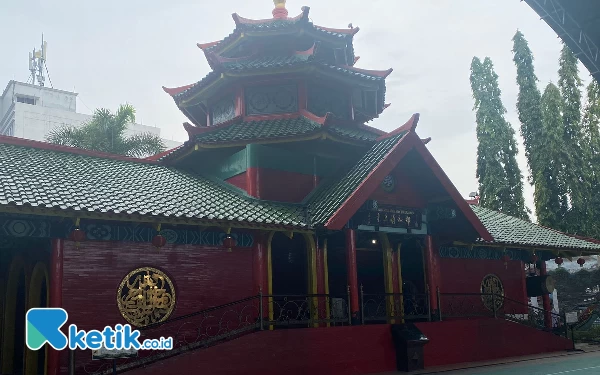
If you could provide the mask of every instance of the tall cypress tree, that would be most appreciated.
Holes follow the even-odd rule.
[[[535,73],[533,64],[534,58],[527,41],[521,32],[517,31],[513,38],[513,60],[517,69],[517,76],[516,80],[519,88],[517,103],[517,109],[519,120],[521,124],[521,134],[524,141],[525,151],[531,175],[530,183],[535,184],[535,177],[543,166],[539,166],[535,159],[539,156],[536,148],[540,143],[542,127],[541,93],[537,85],[538,79]]]
[[[564,43],[559,60],[559,78],[558,85],[562,98],[563,141],[561,159],[564,168],[565,184],[570,200],[570,211],[568,221],[570,225],[569,231],[581,233],[582,229],[590,218],[586,214],[587,210],[590,178],[583,151],[583,135],[581,123],[581,106],[582,94],[580,88],[582,84],[579,74],[577,58]]]
[[[568,201],[564,179],[564,170],[562,161],[563,135],[563,127],[561,110],[562,106],[562,99],[560,91],[556,85],[549,83],[545,89],[541,101],[542,120],[543,127],[541,131],[543,146],[535,157],[540,166],[535,173],[534,178],[536,185],[534,196],[537,216],[539,224],[560,230],[566,230],[565,219],[568,209]]]
[[[470,78],[476,113],[478,146],[477,169],[477,175],[482,206],[514,216],[527,219],[528,217],[524,204],[522,175],[516,160],[517,149],[514,131],[504,117],[506,110],[501,101],[501,92],[498,85],[498,77],[494,70],[492,61],[487,57],[482,61],[475,56],[472,61]]]
[[[587,86],[587,103],[585,107],[582,123],[583,140],[582,145],[585,165],[589,179],[589,188],[587,196],[587,203],[585,215],[588,219],[584,224],[583,229],[583,234],[596,238],[600,238],[600,135],[599,131],[600,121],[600,86],[595,79]]]

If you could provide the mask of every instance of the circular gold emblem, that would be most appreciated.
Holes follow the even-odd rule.
[[[123,317],[131,324],[137,327],[141,327],[166,320],[171,314],[175,306],[175,290],[173,284],[166,274],[156,268],[148,267],[143,267],[130,272],[122,281],[118,289],[117,296],[118,307]]]
[[[497,310],[503,306],[504,300],[504,289],[501,281],[496,275],[490,274],[483,278],[481,285],[482,300],[485,307],[490,310]]]

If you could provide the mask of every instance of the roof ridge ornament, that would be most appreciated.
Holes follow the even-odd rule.
[[[288,15],[288,12],[286,8],[285,9],[286,4],[286,0],[273,0],[275,7],[272,12],[273,18],[278,19],[287,19]]]

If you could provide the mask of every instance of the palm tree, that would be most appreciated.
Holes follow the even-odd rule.
[[[135,109],[129,103],[120,106],[114,115],[106,108],[97,109],[90,121],[78,127],[72,126],[65,126],[57,128],[51,131],[46,138],[48,142],[61,145],[75,147],[90,150],[141,158],[165,151],[165,145],[160,137],[151,133],[142,133],[127,137],[125,133],[127,125],[135,122]]]

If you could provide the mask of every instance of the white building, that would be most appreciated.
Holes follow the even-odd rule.
[[[6,135],[38,141],[43,141],[52,129],[63,126],[78,126],[90,120],[92,116],[76,112],[76,93],[14,81],[10,81],[0,97],[0,135]],[[136,134],[149,132],[160,136],[160,128],[131,123],[126,132],[128,136]],[[164,144],[168,149],[178,146],[181,142],[163,139]]]

